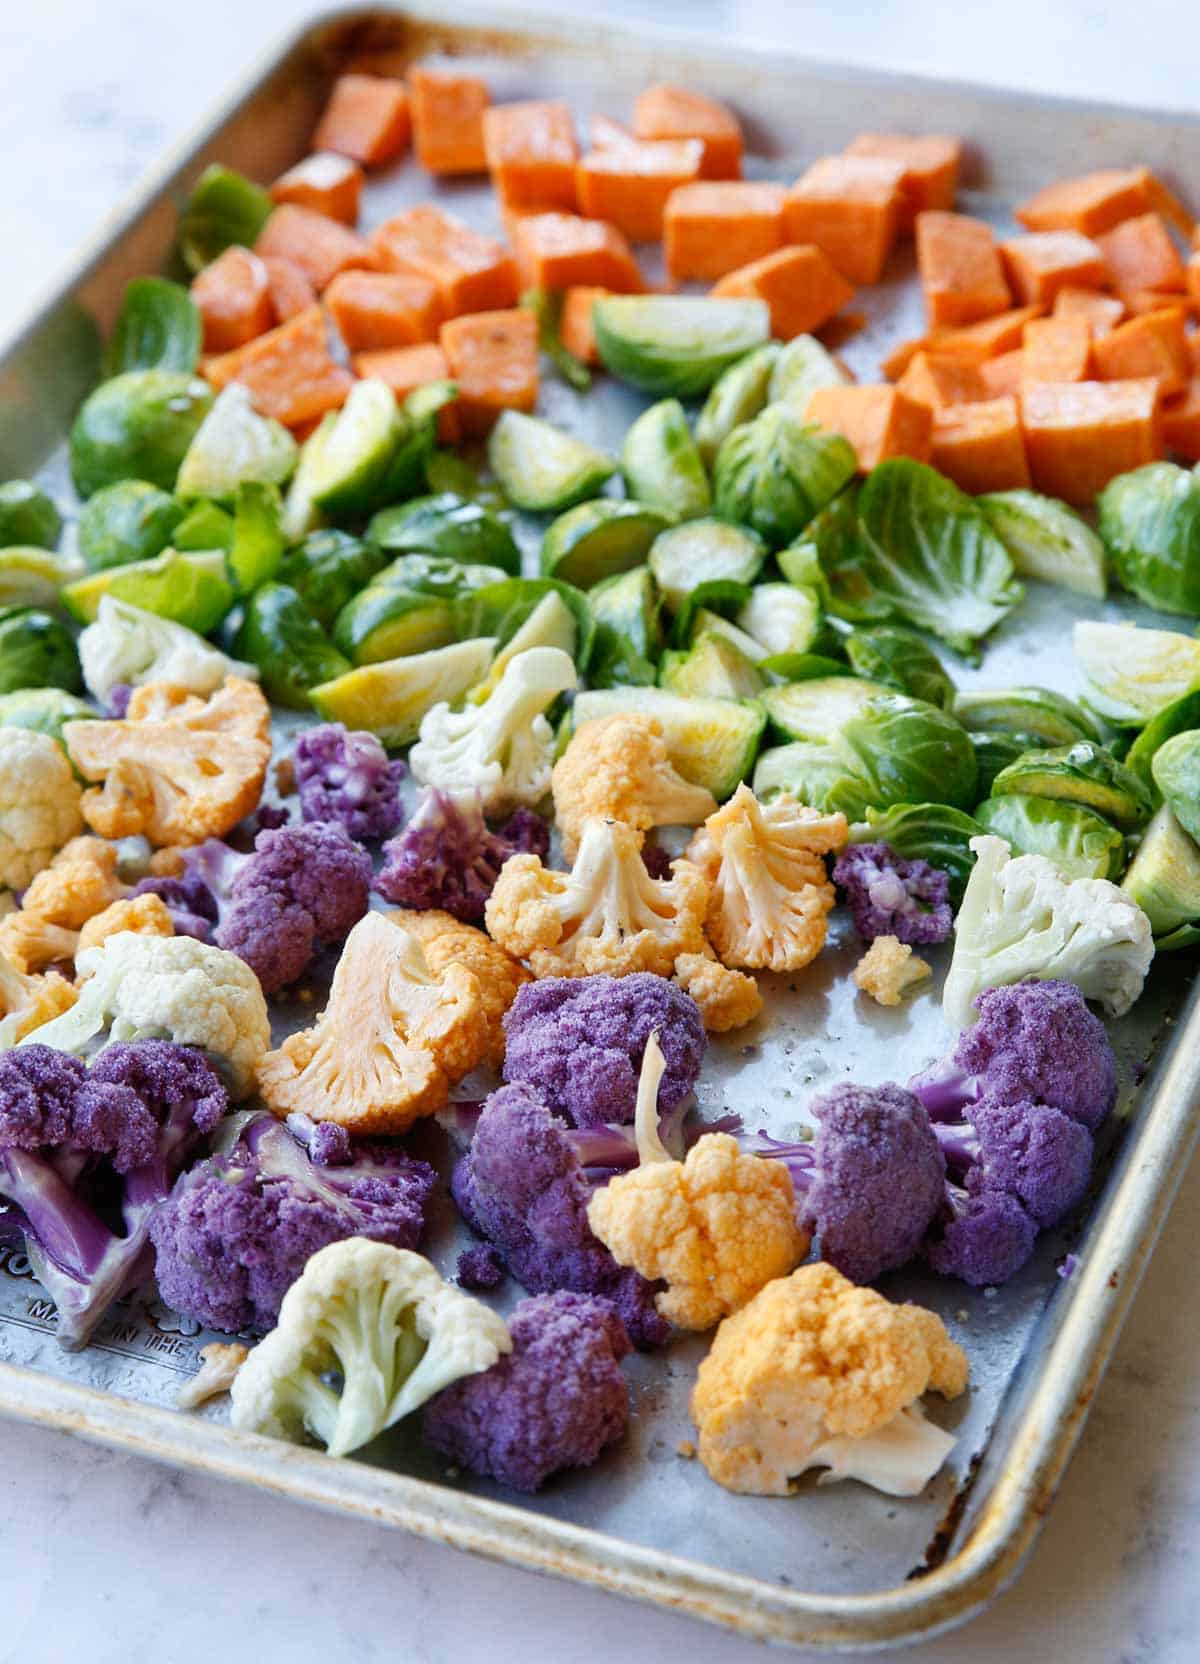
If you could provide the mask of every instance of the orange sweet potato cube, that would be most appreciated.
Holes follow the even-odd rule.
[[[929,344],[928,338],[923,336],[903,340],[888,352],[881,361],[881,372],[890,381],[899,381],[917,354],[925,349]]]
[[[783,225],[784,189],[777,184],[703,181],[677,188],[668,199],[664,214],[664,247],[667,270],[673,280],[715,281],[781,247],[784,240]]]
[[[459,405],[464,434],[477,435],[489,432],[502,410],[508,408],[529,412],[535,407],[538,391],[538,325],[532,312],[522,309],[501,309],[454,318],[441,326],[441,344],[453,379],[459,386]]]
[[[1180,459],[1190,462],[1200,461],[1200,378],[1193,377],[1185,390],[1165,402],[1162,409],[1162,432],[1165,448]]]
[[[1012,309],[969,325],[935,330],[929,342],[939,353],[952,354],[978,363],[1022,345],[1025,326],[1043,313],[1041,306],[1033,305],[1028,307]]]
[[[330,353],[325,316],[317,305],[243,346],[204,363],[203,375],[218,392],[235,380],[247,389],[256,410],[289,426],[299,426],[344,403],[354,379],[349,370],[335,361]]]
[[[787,242],[813,244],[823,249],[843,276],[857,285],[878,282],[898,231],[903,203],[904,163],[888,157],[858,156],[826,156],[813,163],[788,191],[784,209],[784,232]]]
[[[917,262],[929,321],[932,326],[966,325],[1002,313],[1011,306],[1011,298],[998,249],[990,227],[984,222],[968,216],[931,210],[916,217]]]
[[[1185,267],[1162,218],[1152,211],[1123,221],[1097,239],[1109,269],[1113,286],[1123,298],[1140,290],[1183,292],[1186,286]]]
[[[1091,327],[1085,317],[1067,317],[1033,320],[1025,326],[1023,380],[1049,382],[1075,382],[1088,380],[1092,365],[1092,342]]]
[[[379,350],[435,340],[442,317],[437,285],[417,272],[401,273],[350,271],[338,275],[325,293],[324,302],[347,348],[352,352]]]
[[[610,222],[632,241],[659,241],[663,233],[663,216],[667,200],[674,189],[699,179],[704,153],[702,142],[696,139],[649,141],[630,140],[626,142],[611,143],[592,149],[578,163],[576,177],[579,206],[583,214]]]
[[[1089,323],[1093,338],[1105,333],[1123,320],[1126,315],[1125,303],[1116,296],[1068,285],[1056,291],[1052,312],[1055,317],[1084,317]]]
[[[1011,395],[934,410],[931,446],[931,464],[965,491],[974,494],[1028,487],[1030,478],[1017,400]]]
[[[609,292],[605,289],[592,286],[576,286],[567,289],[564,295],[559,322],[559,335],[564,347],[576,357],[588,365],[596,365],[600,362],[595,336],[592,313],[594,305]]]
[[[1107,282],[1107,267],[1098,245],[1075,231],[1025,233],[1002,242],[1000,250],[1009,284],[1015,298],[1023,303],[1050,304],[1059,290],[1069,285],[1096,288]]]
[[[354,268],[370,268],[379,264],[372,246],[356,232],[321,213],[290,203],[283,203],[271,213],[255,244],[255,252],[264,257],[279,257],[289,260],[303,272],[319,294],[339,272]]]
[[[518,285],[515,261],[507,249],[495,239],[475,231],[460,220],[432,204],[421,204],[382,223],[373,234],[372,243],[384,268],[395,271],[414,271],[431,280],[437,287],[444,317],[510,306],[517,300]]]
[[[487,83],[475,76],[416,66],[409,72],[408,81],[411,99],[414,147],[417,159],[426,170],[436,175],[460,175],[487,171],[483,126],[484,113],[491,103]]]
[[[1015,348],[979,363],[978,371],[985,390],[984,395],[988,400],[1019,393],[1024,380],[1026,356],[1023,348]]]
[[[402,81],[350,72],[338,78],[313,136],[312,149],[336,152],[366,166],[381,166],[401,155],[408,146],[410,134],[409,96]]]
[[[829,320],[856,293],[825,253],[813,244],[782,248],[727,275],[713,287],[713,296],[761,298],[770,310],[772,336],[782,340],[813,331]]]
[[[317,152],[303,159],[277,179],[270,188],[270,194],[276,203],[290,203],[307,208],[350,226],[357,224],[363,181],[362,169],[351,158],[331,152]]]
[[[198,274],[191,285],[191,294],[202,321],[204,350],[208,353],[221,353],[243,345],[271,328],[275,320],[269,291],[268,272],[261,258],[245,248],[231,245]]]
[[[928,463],[931,449],[932,412],[928,406],[910,398],[897,387],[880,384],[874,385],[829,387],[815,390],[808,403],[806,419],[827,430],[843,434],[855,451],[860,472],[868,472],[882,460],[903,455]]]
[[[578,152],[570,108],[560,101],[530,101],[489,107],[482,116],[486,163],[503,207],[574,211],[577,203],[575,177]]]
[[[314,306],[317,301],[316,290],[304,272],[293,261],[277,256],[263,257],[262,263],[266,271],[274,322],[283,323]]]
[[[901,182],[903,198],[899,219],[900,232],[911,231],[917,213],[929,210],[951,210],[954,204],[963,147],[957,138],[944,135],[915,135],[864,133],[855,138],[845,152],[851,157],[881,157],[900,162],[904,170]]]
[[[1020,396],[1021,418],[1034,488],[1077,505],[1088,505],[1112,478],[1157,459],[1162,451],[1158,382],[1141,379],[1122,381],[1069,383],[1026,383]]]
[[[632,125],[634,136],[639,139],[658,140],[697,139],[703,144],[701,178],[714,180],[736,180],[741,177],[743,140],[741,129],[736,117],[725,106],[701,94],[669,84],[659,84],[646,89],[635,102]]]
[[[1031,231],[1072,230],[1094,238],[1127,220],[1155,210],[1171,220],[1185,236],[1191,227],[1191,216],[1150,170],[1144,167],[1100,170],[1080,177],[1056,182],[1042,189],[1016,210],[1016,219]]]
[[[921,350],[914,356],[898,382],[899,389],[909,397],[935,410],[984,398],[986,392],[979,368],[967,360],[931,350]]]
[[[644,280],[624,236],[608,222],[563,213],[547,212],[524,216],[513,221],[512,238],[521,289],[536,288],[556,291],[579,285],[602,287],[616,293],[637,293],[645,290]]]
[[[1098,375],[1102,380],[1157,379],[1163,396],[1183,392],[1192,374],[1183,308],[1172,307],[1134,317],[1120,325],[1096,342],[1094,353]]]
[[[355,373],[361,378],[382,380],[391,388],[398,402],[402,402],[417,389],[432,383],[451,379],[447,360],[440,346],[435,343],[423,343],[418,345],[358,353],[352,360]],[[444,443],[456,443],[461,437],[461,425],[456,401],[442,407],[438,414],[438,437]]]

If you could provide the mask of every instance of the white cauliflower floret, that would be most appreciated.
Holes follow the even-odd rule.
[[[52,738],[37,731],[13,727],[0,729],[0,889],[22,890],[51,860],[57,851],[82,830],[81,789],[61,748]]]
[[[199,1370],[182,1385],[176,1395],[176,1407],[182,1410],[191,1410],[199,1408],[211,1399],[228,1393],[239,1370],[249,1354],[249,1349],[241,1343],[211,1343],[200,1349],[199,1355],[201,1362]]]
[[[229,658],[193,630],[107,594],[101,598],[96,620],[82,631],[77,645],[85,683],[95,699],[105,706],[118,685],[136,686],[163,680],[202,697],[215,692],[229,675],[258,680],[258,668]]]
[[[538,647],[519,653],[508,663],[498,684],[483,702],[455,712],[446,702],[434,706],[422,720],[419,739],[410,752],[409,763],[416,781],[452,793],[479,793],[486,814],[501,815],[523,805],[532,807],[544,798],[549,790],[555,742],[554,733],[544,713],[559,695],[577,686],[577,674],[570,656],[558,648]]]
[[[976,858],[956,920],[953,958],[943,991],[943,1007],[947,1020],[960,1030],[974,1021],[973,1001],[983,990],[1028,979],[1058,979],[1075,983],[1087,998],[1100,1002],[1111,1017],[1123,1016],[1139,996],[1154,953],[1151,925],[1143,911],[1116,885],[1101,879],[1068,879],[1052,861],[1034,853],[1010,859],[1009,846],[998,837],[980,836],[969,842]]]
[[[233,1427],[301,1443],[306,1433],[322,1441],[330,1455],[341,1456],[367,1443],[456,1380],[491,1368],[513,1345],[502,1317],[446,1282],[422,1255],[354,1236],[326,1247],[312,1256],[283,1299],[276,1328],[253,1349],[232,1383]]]
[[[237,955],[184,936],[162,937],[123,932],[80,954],[76,966],[82,986],[78,1000],[70,1011],[34,1031],[30,1039],[79,1055],[95,1036],[107,1030],[107,1042],[163,1039],[200,1048],[223,1074],[234,1099],[245,1097],[254,1086],[257,1068],[271,1041],[266,1002],[254,971]]]

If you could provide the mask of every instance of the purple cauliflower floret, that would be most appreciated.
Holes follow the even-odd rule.
[[[619,1364],[631,1349],[625,1326],[607,1300],[561,1290],[521,1301],[508,1321],[514,1349],[490,1369],[452,1384],[425,1406],[422,1431],[425,1442],[460,1467],[495,1480],[512,1489],[532,1494],[554,1473],[566,1468],[591,1466],[607,1445],[624,1435],[629,1417],[629,1389]]]
[[[197,873],[186,873],[178,877],[149,877],[139,880],[132,890],[133,896],[149,893],[159,896],[170,913],[176,934],[193,937],[207,943],[219,918],[218,902],[211,889]]]
[[[320,1166],[291,1132],[267,1113],[253,1113],[243,1119],[235,1143],[184,1174],[150,1224],[159,1290],[168,1305],[212,1328],[231,1333],[272,1328],[283,1297],[313,1253],[335,1241],[360,1235],[406,1249],[415,1249],[422,1232],[427,1202],[436,1180],[433,1169],[390,1145],[355,1143],[345,1164]]]
[[[463,922],[478,924],[483,920],[486,904],[504,863],[514,854],[533,853],[545,861],[549,851],[549,827],[544,818],[521,807],[497,832],[488,828],[478,797],[457,796],[427,788],[405,830],[383,847],[384,863],[374,880],[375,888],[390,902],[415,910],[442,909]]]
[[[79,1061],[35,1042],[0,1055],[0,1193],[18,1210],[31,1266],[57,1307],[59,1343],[72,1350],[85,1344],[113,1302],[137,1283],[144,1270],[150,1228],[176,1177],[200,1139],[217,1125],[228,1108],[227,1094],[213,1068],[197,1050],[160,1041],[110,1044],[87,1068]]]
[[[402,760],[390,760],[376,735],[363,731],[348,731],[342,723],[325,723],[304,730],[296,742],[293,761],[303,821],[308,822],[337,822],[357,841],[382,840],[391,836],[401,824],[403,815],[398,788],[408,770]]]
[[[469,1152],[454,1165],[451,1192],[466,1221],[498,1250],[512,1275],[531,1293],[547,1293],[561,1288],[611,1299],[636,1345],[662,1345],[671,1329],[655,1308],[654,1286],[634,1271],[618,1267],[608,1249],[593,1234],[586,1216],[592,1190],[565,1128],[527,1084],[505,1086],[490,1095],[479,1118]]]
[[[505,1017],[504,1080],[529,1085],[551,1109],[582,1127],[633,1121],[643,1052],[651,1032],[656,1032],[667,1063],[658,1094],[660,1112],[670,1112],[689,1095],[698,1077],[707,1042],[702,1016],[694,1000],[668,979],[649,973],[636,973],[622,977],[596,975],[577,978],[546,978],[523,985]]]
[[[457,1280],[462,1287],[471,1291],[493,1291],[505,1281],[507,1273],[503,1261],[493,1246],[487,1243],[478,1243],[461,1253],[458,1258],[456,1270]]]
[[[1001,1190],[991,1190],[972,1175],[966,1188],[947,1187],[947,1222],[925,1250],[932,1268],[943,1275],[955,1276],[975,1287],[996,1286],[1006,1281],[1029,1260],[1036,1242],[1037,1228],[1018,1200]]]
[[[913,946],[938,944],[949,939],[954,923],[949,897],[950,874],[921,859],[905,860],[883,841],[849,846],[842,851],[833,869],[833,880],[844,892],[859,936],[869,941],[888,933]]]
[[[268,995],[296,981],[309,967],[321,946],[339,943],[368,909],[371,874],[370,856],[336,823],[320,822],[258,833],[253,853],[238,865],[229,890],[229,903],[214,934],[217,945],[241,956],[255,972]]]

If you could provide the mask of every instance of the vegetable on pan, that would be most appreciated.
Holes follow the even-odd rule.
[[[214,162],[201,174],[181,212],[178,233],[179,250],[189,271],[195,274],[231,245],[253,246],[274,207],[269,194],[237,172]]]
[[[277,574],[279,581],[295,589],[318,623],[329,630],[342,609],[385,565],[386,555],[374,545],[343,531],[325,529],[309,533],[300,544],[285,554]]]
[[[661,530],[650,545],[647,561],[668,612],[679,613],[690,595],[704,586],[723,584],[749,586],[756,581],[767,554],[766,545],[754,530],[716,518],[699,518]]]
[[[1010,734],[1044,746],[1069,745],[1077,741],[1100,742],[1102,736],[1096,723],[1079,704],[1056,691],[1035,686],[959,691],[952,704],[953,713],[970,731]]]
[[[55,687],[70,693],[82,692],[82,680],[75,643],[68,628],[52,613],[36,608],[17,608],[0,612],[0,695],[32,688]]]
[[[1100,878],[1118,881],[1125,867],[1125,839],[1113,823],[1080,802],[1013,791],[985,799],[974,812],[981,829],[1005,840],[1016,854],[1038,854],[1050,860],[1069,878]]]
[[[1191,730],[1177,734],[1164,742],[1154,754],[1150,765],[1154,783],[1164,802],[1184,829],[1194,838],[1200,837],[1200,730]]]
[[[1084,701],[1104,718],[1120,726],[1140,727],[1200,683],[1200,639],[1177,632],[1147,628],[1128,623],[1112,623],[1084,620],[1073,625],[1073,644],[1076,661],[1084,682]]]
[[[440,649],[354,668],[308,690],[311,704],[325,721],[341,721],[348,727],[375,733],[388,749],[398,749],[416,739],[424,715],[438,703],[458,701],[486,676],[497,646],[495,637],[465,639]]]
[[[1054,584],[1084,596],[1102,600],[1107,592],[1107,559],[1104,544],[1086,521],[1063,503],[1031,491],[1018,489],[977,497],[976,502],[991,527],[1004,544],[1018,575]]]
[[[652,543],[670,523],[659,511],[636,502],[604,498],[579,504],[554,520],[544,534],[540,558],[542,575],[565,581],[585,591],[602,579],[645,562]]]
[[[173,535],[187,513],[175,497],[148,482],[135,479],[121,479],[95,492],[82,507],[77,527],[78,549],[88,569],[94,571],[155,558],[172,542]]]
[[[166,681],[203,697],[213,693],[229,675],[257,678],[258,668],[230,659],[193,630],[108,595],[100,599],[97,618],[82,631],[78,641],[79,658],[88,690],[101,705],[108,705],[117,687],[131,688],[147,682]]]
[[[366,534],[368,544],[393,556],[417,552],[453,560],[465,565],[493,565],[516,577],[520,571],[520,555],[508,525],[479,502],[468,500],[449,491],[431,496],[418,497],[402,505],[381,510],[369,522]]]
[[[158,369],[192,374],[196,369],[201,347],[202,327],[196,304],[185,288],[164,278],[146,277],[132,280],[125,288],[121,309],[105,355],[105,375],[110,377],[132,370]]]
[[[1110,820],[1122,830],[1134,832],[1151,816],[1151,795],[1140,779],[1118,763],[1111,753],[1091,740],[1080,740],[1070,745],[1028,752],[999,772],[992,784],[992,797],[1000,797],[1010,792],[1083,805]],[[1168,743],[1178,746],[1179,739]]]
[[[183,552],[168,548],[155,558],[111,567],[66,584],[60,597],[66,610],[81,624],[94,622],[104,598],[110,596],[206,635],[215,628],[234,605],[235,592],[229,578],[226,556],[222,550]]]
[[[695,434],[696,447],[705,466],[711,468],[721,444],[733,430],[758,416],[768,403],[773,374],[782,350],[777,342],[769,342],[743,355],[724,370],[712,387],[697,419]]]
[[[174,488],[180,466],[214,399],[209,385],[186,372],[163,369],[131,369],[104,382],[85,400],[70,433],[71,476],[80,495],[86,499],[102,487],[127,479],[142,479],[168,492]]]
[[[847,660],[857,676],[884,685],[953,713],[969,728],[973,725],[955,703],[956,694],[954,685],[937,656],[916,633],[898,626],[881,625],[852,631],[843,642]]]
[[[595,303],[593,317],[597,348],[602,363],[612,374],[647,393],[663,397],[692,397],[706,392],[726,368],[749,351],[767,342],[770,334],[770,312],[763,301],[650,295],[646,296],[609,296]]]
[[[44,490],[30,480],[13,479],[0,484],[0,548],[19,546],[52,550],[57,547],[62,528],[62,517],[56,505]]]
[[[660,724],[670,764],[686,782],[707,789],[718,801],[730,795],[752,769],[766,721],[764,712],[753,703],[720,699],[682,697],[654,688],[617,688],[604,690],[588,690],[577,695],[572,708],[572,727],[575,732],[592,719],[620,714],[653,718]]]
[[[235,642],[236,651],[252,662],[270,700],[298,710],[308,710],[311,689],[336,680],[350,671],[350,661],[338,651],[293,589],[282,583],[266,583],[248,598]]]
[[[663,656],[658,675],[658,685],[673,693],[733,699],[750,699],[761,693],[767,684],[765,678],[752,661],[726,636],[713,631],[697,634],[687,651],[672,650]]]
[[[643,412],[628,429],[621,454],[621,469],[629,496],[666,516],[670,521],[691,520],[708,513],[711,506],[711,491],[705,468],[679,399],[664,399]]]
[[[383,846],[383,863],[373,879],[374,888],[388,900],[407,909],[437,909],[464,923],[475,925],[483,922],[486,902],[507,859],[518,853],[534,854],[544,861],[549,855],[549,828],[541,816],[526,808],[518,809],[499,829],[488,827],[478,794],[451,795],[432,788],[424,791],[404,830]]]
[[[1146,915],[1155,938],[1156,952],[1194,944],[1200,939],[1200,847],[1180,824],[1168,806],[1163,804],[1152,819],[1122,880],[1122,888]]]
[[[855,475],[853,451],[841,436],[807,426],[784,405],[772,405],[752,421],[735,430],[722,442],[714,463],[714,501],[718,515],[753,528],[773,550],[792,542]]]
[[[1118,581],[1143,602],[1164,612],[1200,615],[1200,480],[1191,470],[1160,461],[1113,479],[1098,498],[1099,532],[1110,555]]]
[[[398,787],[408,771],[402,760],[389,760],[378,738],[365,732],[347,731],[343,724],[319,724],[302,730],[293,751],[294,774],[304,822],[339,823],[354,840],[381,840],[395,833],[403,817]]]
[[[532,512],[558,513],[595,496],[617,469],[613,458],[543,420],[512,410],[503,411],[487,442],[488,461],[504,494],[515,507]]]
[[[175,484],[175,494],[182,502],[200,497],[230,504],[239,486],[250,481],[282,487],[294,470],[298,449],[295,439],[281,423],[256,413],[246,389],[234,381],[219,394],[195,434],[181,464]]]
[[[981,827],[972,816],[942,803],[898,804],[884,811],[868,810],[866,819],[850,826],[850,844],[883,842],[898,856],[911,861],[922,861],[949,874],[951,899],[957,906],[974,862],[969,840],[979,834]]]
[[[660,595],[650,568],[643,565],[602,580],[589,591],[587,599],[595,626],[595,635],[587,670],[588,685],[595,688],[625,685],[653,685],[656,680],[656,665],[661,653]]]

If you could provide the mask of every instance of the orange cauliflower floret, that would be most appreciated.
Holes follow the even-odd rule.
[[[35,1029],[67,1010],[74,1004],[77,995],[73,985],[54,972],[43,975],[25,975],[0,952],[0,1049],[6,1049],[16,1044]]]
[[[490,1038],[487,1012],[476,975],[460,963],[451,963],[441,977],[433,976],[418,939],[377,912],[368,912],[349,933],[335,972],[327,1006],[312,1028],[293,1034],[261,1060],[258,1073],[261,1094],[272,1111],[282,1117],[297,1111],[316,1121],[333,1121],[356,1133],[398,1134],[445,1104],[450,1086],[477,1065],[487,1053]]]
[[[822,857],[844,846],[849,832],[844,815],[823,815],[783,795],[766,805],[760,804],[748,786],[742,784],[732,798],[706,822],[690,843],[686,856],[712,881],[706,925],[709,939],[723,963],[741,968],[795,971],[812,962],[825,943],[827,915],[837,899]]]
[[[123,721],[78,721],[65,724],[63,734],[71,759],[86,779],[105,783],[84,793],[81,810],[88,824],[108,838],[144,834],[154,845],[189,845],[226,834],[258,805],[270,755],[269,707],[257,684],[232,675],[206,700],[168,683],[150,683],[134,691]]]
[[[933,975],[928,962],[914,955],[912,947],[891,934],[876,937],[853,971],[853,979],[858,988],[882,1005],[891,1007],[899,1005],[905,994],[914,986]]]
[[[42,915],[21,909],[5,916],[0,922],[0,951],[23,973],[37,972],[47,966],[70,961],[75,955],[79,932],[49,922]]]
[[[429,969],[438,978],[453,964],[460,964],[476,975],[487,1020],[489,1037],[487,1061],[498,1068],[503,1061],[505,1045],[503,1017],[512,1004],[521,985],[533,979],[530,973],[482,931],[460,921],[447,912],[438,909],[418,910],[394,909],[384,915],[392,922],[416,936],[421,943]]]
[[[705,1027],[710,1032],[722,1033],[744,1026],[755,1019],[763,1010],[763,1000],[755,979],[746,973],[728,968],[713,956],[711,950],[707,953],[682,954],[675,962],[674,980],[699,1006]]]
[[[660,1313],[681,1328],[702,1331],[746,1303],[764,1284],[789,1272],[807,1254],[810,1238],[797,1224],[792,1179],[784,1164],[741,1153],[736,1140],[727,1134],[708,1134],[698,1140],[682,1163],[674,1160],[662,1144],[658,1132],[658,1087],[665,1063],[656,1036],[652,1035],[644,1053],[635,1118],[639,1166],[597,1190],[588,1207],[589,1225],[620,1265],[632,1267],[649,1280],[664,1279],[668,1287],[655,1298]]]
[[[683,779],[671,765],[660,719],[632,713],[594,719],[581,725],[553,769],[552,784],[556,820],[567,859],[574,858],[585,820],[594,817],[618,820],[642,832],[659,825],[697,825],[717,809],[712,793]]]
[[[111,936],[124,932],[147,936],[169,937],[175,935],[174,924],[170,912],[160,897],[151,892],[142,895],[116,901],[86,922],[79,934],[77,953],[81,954],[90,948],[99,947]]]
[[[125,892],[117,874],[117,852],[115,846],[95,837],[79,836],[68,842],[47,867],[37,874],[23,894],[21,909],[0,919],[0,948],[22,972],[36,971],[47,965],[72,959],[78,950],[79,930]]]
[[[927,1389],[955,1398],[967,1387],[968,1361],[935,1314],[913,1305],[893,1305],[873,1289],[857,1286],[827,1264],[816,1262],[766,1286],[746,1306],[722,1324],[699,1370],[690,1409],[699,1431],[699,1456],[710,1476],[732,1491],[783,1496],[796,1476],[815,1466],[829,1468],[825,1482],[851,1477],[894,1495],[916,1495],[943,1463],[955,1440],[925,1420],[918,1400]]]
[[[618,822],[593,818],[584,823],[574,864],[569,874],[547,869],[536,855],[515,855],[506,862],[485,908],[488,933],[514,956],[527,961],[536,976],[623,975],[642,970],[669,977],[679,955],[704,951],[703,920],[709,886],[701,873],[686,861],[675,861],[670,880],[652,880],[640,856],[641,833]]]

